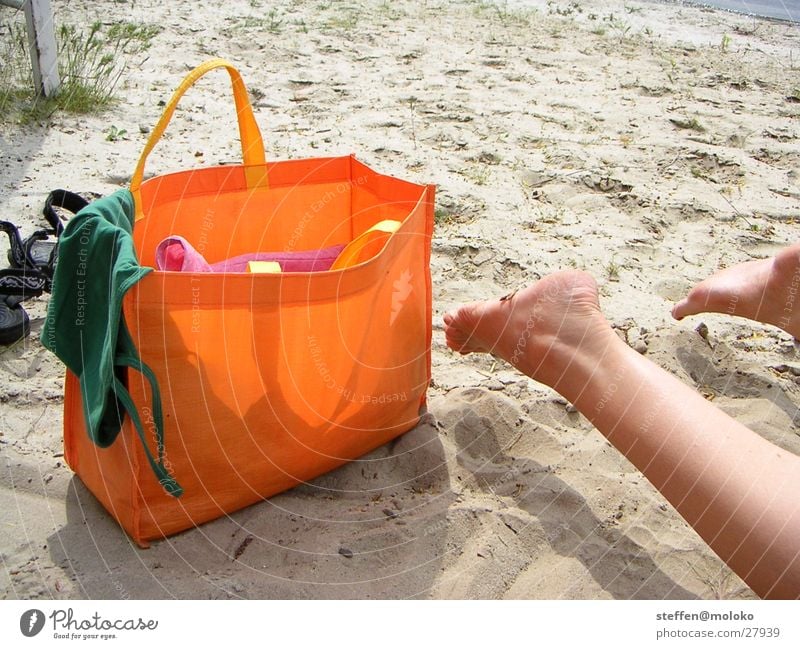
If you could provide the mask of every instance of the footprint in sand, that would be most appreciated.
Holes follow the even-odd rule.
[[[639,593],[658,593],[658,597],[694,597],[658,568],[649,553],[615,527],[598,518],[580,491],[559,477],[556,467],[564,458],[563,443],[555,433],[526,415],[515,401],[480,388],[462,388],[436,400],[431,406],[439,421],[445,447],[456,454],[454,488],[461,494],[448,513],[448,545],[452,546],[453,577],[439,585],[435,596],[499,597],[512,593],[514,597],[564,596],[571,588],[562,578],[575,572],[590,573],[600,592],[613,597],[635,597]],[[561,579],[550,580],[553,571],[562,570]]]
[[[738,185],[745,176],[745,172],[741,165],[735,161],[721,156],[716,153],[708,153],[704,151],[696,150],[684,157],[693,177],[704,179],[718,185]]]
[[[777,445],[795,453],[800,453],[800,437],[796,434],[800,424],[799,394],[791,372],[781,372],[782,367],[773,368],[749,361],[745,355],[724,341],[710,339],[711,343],[696,332],[680,331],[665,333],[658,332],[650,338],[648,353],[652,360],[686,382],[695,384],[699,392],[737,419]]]

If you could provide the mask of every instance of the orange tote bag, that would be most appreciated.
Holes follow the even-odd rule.
[[[322,272],[248,273],[151,272],[125,295],[123,315],[142,360],[156,375],[163,407],[164,464],[185,491],[179,499],[166,493],[153,474],[129,417],[116,441],[106,449],[95,446],[86,434],[77,379],[69,373],[66,382],[64,436],[66,460],[86,485],[140,546],[262,500],[328,471],[383,444],[417,425],[430,379],[431,300],[430,247],[433,223],[434,188],[379,174],[352,156],[265,162],[263,144],[242,79],[232,65],[220,59],[207,62],[190,73],[172,97],[143,152],[130,186],[137,207],[133,238],[141,266],[154,266],[157,243],[174,234],[183,237],[211,263],[249,253],[306,251],[353,243],[347,261]],[[202,75],[221,67],[230,74],[243,153],[242,165],[195,169],[143,179],[145,160],[164,132],[181,97]],[[153,425],[151,395],[147,382],[137,372],[129,372],[126,384],[146,430]],[[151,453],[158,452],[152,433]]]

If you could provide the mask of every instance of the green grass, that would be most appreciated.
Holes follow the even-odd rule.
[[[437,207],[434,211],[434,220],[435,224],[442,225],[449,225],[453,223],[453,217],[451,212],[443,208]]]
[[[328,15],[322,24],[323,31],[330,32],[339,32],[350,33],[359,25],[364,17],[363,13],[358,7],[344,5],[339,7],[333,5],[334,9],[331,15]]]
[[[495,8],[495,4],[487,0],[466,0],[466,4],[471,8],[472,14],[476,17],[484,17],[488,14],[494,12]]]
[[[16,22],[0,26],[0,60],[4,61],[0,69],[0,119],[11,111],[11,107],[31,93],[32,81],[27,49],[25,28],[24,23]]]
[[[121,140],[126,139],[127,131],[126,129],[121,129],[115,126],[116,125],[111,125],[109,129],[106,132],[106,140],[111,142],[115,142]]]
[[[476,185],[483,186],[487,184],[491,176],[491,172],[488,166],[484,164],[476,164],[461,171],[461,174],[471,182]]]
[[[554,0],[548,0],[547,4],[549,13],[564,16],[570,16],[576,13],[582,13],[583,9],[581,5],[577,2],[571,2],[565,7],[556,4]]]
[[[268,11],[262,16],[247,16],[238,20],[233,29],[265,31],[274,34],[280,34],[284,26],[284,19],[279,14],[277,10],[273,8]]]
[[[44,99],[34,93],[25,26],[21,21],[3,26],[4,37],[0,43],[0,60],[11,64],[0,67],[0,121],[16,121],[24,123],[45,118],[58,110],[73,113],[100,113],[113,103],[116,87],[130,59],[148,49],[152,40],[161,30],[161,26],[126,22],[120,22],[105,27],[98,21],[87,28],[79,28],[73,25],[61,24],[57,31],[58,64],[61,86],[55,97]]]
[[[407,16],[406,12],[401,8],[398,8],[395,2],[391,2],[390,0],[385,0],[379,4],[375,10],[375,12],[380,19],[390,21],[396,21]]]
[[[472,16],[491,22],[497,21],[504,27],[529,25],[538,14],[538,10],[534,8],[517,7],[509,6],[507,0],[502,1],[496,0],[465,0],[464,4],[471,9]]]
[[[530,24],[532,20],[538,13],[535,8],[525,8],[509,7],[507,2],[497,2],[494,6],[501,23],[505,25],[510,25],[514,24],[524,26]]]
[[[616,18],[613,13],[608,16],[607,21],[612,31],[617,37],[621,41],[629,37],[632,28],[631,24],[624,20]]]
[[[125,22],[113,23],[108,29],[106,36],[107,41],[114,43],[119,43],[123,49],[130,50],[132,46],[137,46],[142,51],[150,47],[152,39],[160,33],[163,29],[161,25]]]

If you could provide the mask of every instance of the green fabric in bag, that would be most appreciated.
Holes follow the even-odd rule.
[[[59,239],[58,258],[53,280],[52,294],[41,338],[43,345],[55,354],[79,379],[86,428],[92,441],[100,447],[109,447],[118,436],[126,413],[130,416],[155,476],[167,492],[177,497],[184,492],[164,466],[163,416],[157,379],[151,369],[142,362],[124,321],[122,302],[126,292],[152,270],[139,264],[132,238],[134,203],[132,194],[125,189],[93,202],[69,221]],[[137,409],[123,381],[127,369],[133,369],[143,374],[151,386],[153,422],[155,430],[157,459],[151,453]]]

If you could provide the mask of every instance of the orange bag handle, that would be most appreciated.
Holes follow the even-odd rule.
[[[212,70],[223,67],[230,75],[238,122],[246,179],[248,188],[268,187],[263,140],[252,110],[245,85],[238,70],[229,62],[220,58],[204,62],[189,73],[176,90],[167,104],[156,126],[150,136],[140,157],[131,181],[130,190],[134,197],[136,208],[136,220],[142,218],[140,195],[140,188],[143,180],[145,163],[148,156],[163,135],[181,98],[199,79]]]
[[[402,222],[394,220],[385,220],[375,224],[352,241],[341,251],[329,270],[340,270],[363,262],[374,256],[381,250],[393,233],[400,228]]]

